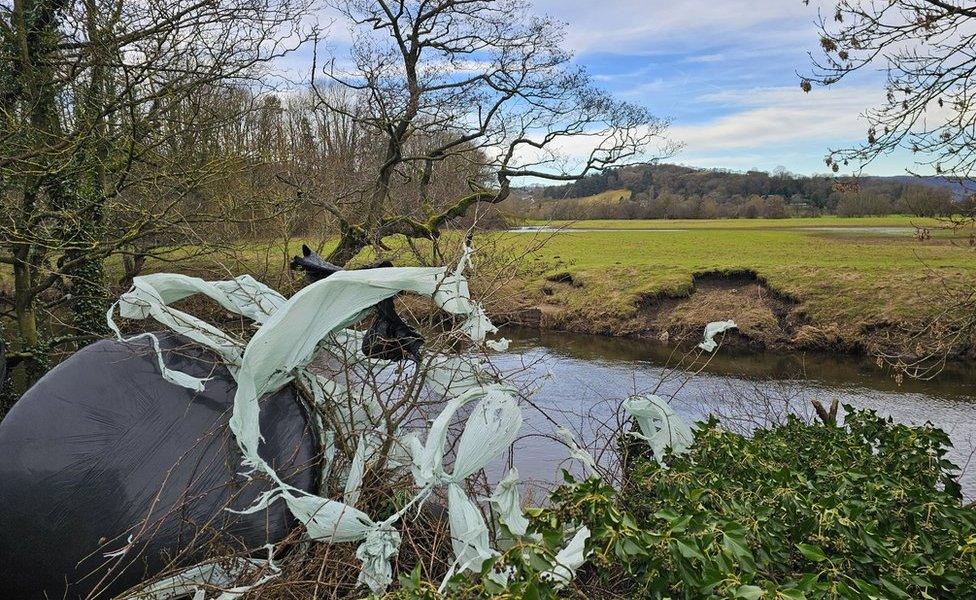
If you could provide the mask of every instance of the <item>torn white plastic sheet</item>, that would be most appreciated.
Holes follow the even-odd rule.
[[[441,590],[455,572],[469,570],[479,573],[484,562],[498,554],[489,545],[489,531],[481,512],[458,484],[453,483],[448,486],[448,512],[452,546],[456,557],[455,561],[445,577],[441,586]]]
[[[359,585],[367,585],[376,595],[381,593],[393,582],[391,560],[398,552],[400,541],[400,535],[391,524],[383,524],[368,531],[365,541],[357,548],[356,555],[363,565],[358,578]]]
[[[203,563],[186,569],[176,574],[144,587],[134,594],[121,596],[119,600],[172,600],[191,596],[195,600],[203,600],[207,591],[218,589],[222,590],[215,600],[235,600],[251,590],[257,588],[278,576],[279,568],[269,559],[274,547],[268,546],[269,560],[235,558],[228,561]],[[267,571],[257,582],[243,586],[233,586],[233,583],[246,575],[255,574],[260,568]]]
[[[491,322],[480,303],[475,302],[471,299],[470,290],[464,272],[470,265],[473,251],[470,247],[466,247],[463,254],[454,270],[443,278],[433,296],[434,302],[446,312],[467,317],[461,326],[461,330],[476,343],[483,343],[487,335],[495,333],[499,330]],[[494,348],[507,347],[507,342],[504,338],[490,344]]]
[[[508,529],[511,533],[517,536],[525,536],[529,523],[523,512],[518,487],[519,475],[517,470],[514,466],[508,473],[497,485],[488,501],[495,508],[499,519]]]
[[[466,318],[461,329],[477,344],[495,330],[480,305],[472,301],[463,271],[471,256],[468,248],[457,269],[448,275],[445,268],[387,268],[340,272],[310,285],[287,300],[249,277],[210,283],[197,278],[165,274],[136,277],[132,289],[117,302],[122,317],[141,319],[151,317],[180,334],[221,353],[238,383],[230,426],[242,451],[244,465],[254,472],[266,474],[276,485],[245,512],[258,511],[282,499],[314,540],[329,542],[363,541],[356,553],[364,565],[359,580],[379,594],[392,578],[389,560],[399,547],[399,535],[392,526],[412,504],[425,498],[432,486],[448,484],[451,503],[452,535],[456,540],[459,568],[477,568],[495,552],[487,546],[487,528],[477,509],[457,484],[484,466],[513,442],[522,416],[510,389],[484,383],[473,368],[462,374],[459,382],[440,383],[443,392],[466,391],[450,401],[432,426],[425,446],[413,438],[411,450],[412,466],[421,489],[412,501],[385,521],[377,523],[351,505],[358,500],[359,484],[369,453],[367,438],[362,438],[347,481],[345,503],[325,498],[288,486],[259,455],[259,399],[298,378],[311,388],[317,402],[326,402],[337,393],[351,393],[342,384],[309,374],[305,369],[325,339],[338,333],[330,344],[348,351],[359,336],[343,330],[362,319],[378,303],[403,291],[430,296],[443,310]],[[262,324],[246,346],[199,319],[167,305],[196,293],[203,293],[227,309]],[[445,430],[458,408],[477,398],[478,404],[471,413],[458,446],[453,472],[446,475],[443,465]],[[166,368],[156,346],[164,378],[190,389],[201,389],[206,381]],[[359,406],[366,421],[372,412],[366,398]],[[110,326],[122,338],[110,311],[107,316]],[[457,366],[446,363],[434,372]],[[495,347],[505,347],[503,339]]]
[[[579,446],[572,432],[562,426],[556,428],[555,433],[558,438],[569,448],[571,458],[573,458],[581,462],[585,468],[588,477],[600,477],[596,461],[592,455],[586,450]]]
[[[199,278],[176,274],[161,273],[134,278],[132,287],[110,308],[106,316],[108,325],[119,340],[123,338],[112,316],[116,307],[123,318],[140,319],[151,317],[174,332],[217,352],[234,374],[240,366],[244,345],[241,341],[198,318],[173,308],[169,304],[198,293],[208,296],[229,311],[262,323],[286,302],[282,295],[247,275],[226,281],[208,282]],[[143,335],[151,339],[158,357],[162,376],[170,382],[199,391],[203,389],[205,380],[168,369],[163,362],[157,338],[149,333]]]
[[[445,270],[441,268],[384,268],[356,271],[340,271],[299,291],[271,316],[256,332],[245,349],[237,379],[238,384],[230,426],[242,450],[246,464],[277,479],[273,471],[256,453],[260,436],[258,421],[258,400],[266,394],[279,389],[291,381],[297,369],[307,366],[311,361],[320,342],[330,334],[359,321],[370,308],[402,291],[410,291],[431,296]]]
[[[361,491],[366,466],[373,458],[380,444],[379,436],[375,434],[365,434],[360,436],[347,476],[343,498],[345,503],[354,507],[358,502]]]
[[[697,346],[708,352],[713,352],[718,345],[714,338],[718,335],[732,329],[737,328],[736,322],[731,320],[712,322],[707,324],[704,333],[704,340]]]
[[[585,544],[591,533],[587,527],[582,526],[570,541],[555,557],[554,563],[551,569],[544,572],[539,576],[543,579],[553,581],[557,587],[562,587],[569,583],[575,576],[575,571],[586,561]]]
[[[501,387],[493,386],[487,388],[483,397],[469,415],[456,450],[456,456],[450,481],[458,483],[485,467],[492,460],[510,447],[515,440],[522,423],[521,412],[511,390]]]
[[[641,433],[633,432],[633,435],[645,440],[651,447],[655,459],[661,465],[667,448],[671,448],[674,453],[684,453],[689,448],[693,441],[693,433],[691,429],[661,397],[651,394],[640,396],[634,396],[624,401],[624,408],[637,423]]]
[[[432,358],[426,368],[426,375],[425,384],[435,393],[447,398],[459,396],[470,390],[492,383],[493,379],[484,369],[482,364],[476,357],[468,356],[449,356],[439,355]]]
[[[486,340],[485,343],[491,349],[499,352],[503,352],[508,350],[511,341],[504,337],[497,340]]]
[[[461,488],[460,483],[469,476],[483,468],[494,458],[507,449],[515,440],[522,421],[520,409],[510,391],[503,388],[494,387],[486,389],[484,395],[469,416],[457,447],[453,473],[447,478],[449,518],[452,542],[456,558],[455,564],[457,571],[471,570],[479,573],[484,562],[499,554],[489,546],[489,531],[482,515],[477,507]],[[448,580],[453,573],[449,572],[444,581]],[[437,470],[443,473],[443,465]]]
[[[421,443],[415,435],[409,437],[408,444],[413,464],[413,474],[418,485],[422,487],[462,481],[485,466],[508,447],[514,441],[522,422],[521,413],[510,389],[495,385],[489,385],[469,390],[461,395],[450,400],[434,420],[428,431],[425,443]],[[475,399],[479,401],[469,416],[457,447],[453,473],[447,474],[443,463],[449,424],[458,410]]]

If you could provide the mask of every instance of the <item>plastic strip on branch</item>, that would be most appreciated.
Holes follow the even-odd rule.
[[[579,446],[573,434],[567,429],[561,426],[556,428],[555,434],[569,449],[571,457],[579,461],[584,465],[588,477],[600,477],[600,475],[595,458],[586,450]]]
[[[506,527],[511,534],[518,536],[525,536],[530,522],[524,515],[521,505],[521,501],[518,489],[519,474],[514,466],[508,473],[497,485],[492,494],[488,499],[489,503],[494,507],[502,524]]]
[[[389,558],[399,545],[399,536],[391,525],[404,513],[404,508],[385,522],[375,523],[365,514],[346,504],[308,494],[287,486],[256,452],[261,435],[258,424],[258,399],[288,383],[297,369],[305,367],[311,360],[319,343],[329,335],[358,321],[374,305],[404,290],[433,296],[445,272],[442,268],[384,268],[359,271],[342,271],[308,286],[294,295],[253,336],[244,353],[230,426],[241,448],[245,464],[255,470],[263,472],[278,484],[281,495],[294,515],[305,524],[310,538],[322,541],[364,541],[356,552],[363,564],[360,581],[367,584],[375,592],[382,591],[389,582]],[[461,310],[460,302],[451,308]]]
[[[349,504],[325,498],[290,486],[260,457],[259,399],[298,379],[311,386],[317,402],[324,402],[345,388],[340,384],[310,374],[305,370],[324,340],[361,320],[373,307],[403,291],[432,297],[441,309],[466,318],[461,328],[476,344],[484,343],[486,334],[496,331],[479,304],[473,302],[463,273],[472,252],[467,248],[458,266],[450,275],[445,268],[384,268],[356,271],[341,271],[310,285],[286,300],[253,279],[239,277],[231,282],[209,283],[196,278],[165,274],[134,278],[133,288],[117,302],[123,317],[143,319],[151,316],[167,327],[221,353],[231,365],[237,384],[230,426],[243,455],[242,463],[252,471],[265,474],[276,485],[244,512],[260,511],[274,501],[284,501],[294,516],[304,524],[310,539],[326,542],[362,542],[356,552],[363,565],[359,580],[378,594],[393,580],[389,561],[399,547],[400,537],[392,525],[414,504],[423,500],[435,485],[448,485],[452,504],[452,535],[460,568],[477,568],[494,553],[487,545],[487,529],[480,514],[460,488],[460,482],[483,467],[514,441],[522,416],[510,389],[483,383],[466,372],[461,386],[440,386],[446,391],[468,388],[462,395],[452,400],[430,430],[427,446],[413,447],[412,460],[420,491],[400,511],[379,523]],[[239,344],[211,325],[166,305],[196,293],[207,295],[227,309],[262,323],[241,354]],[[457,449],[454,472],[447,476],[442,465],[447,424],[460,406],[477,399],[479,403],[469,417]],[[165,367],[157,344],[161,370],[168,380],[192,389],[201,389],[204,381]],[[357,465],[352,466],[346,497],[352,503],[358,499]],[[363,465],[368,458],[365,437],[357,451]],[[110,311],[107,316],[110,326],[121,337]],[[348,349],[348,340],[333,342]],[[442,373],[454,364],[439,364]]]
[[[414,477],[418,485],[426,488],[447,484],[449,521],[452,545],[456,559],[443,580],[442,588],[456,572],[467,570],[480,573],[483,563],[498,554],[489,545],[489,531],[481,512],[463,490],[461,484],[467,477],[480,470],[515,442],[523,418],[511,389],[498,385],[486,385],[468,391],[450,400],[431,425],[426,441],[423,445],[416,436],[410,438]],[[459,409],[475,400],[479,401],[468,417],[457,446],[453,472],[447,473],[443,464],[448,426]]]
[[[106,322],[119,340],[124,339],[113,318],[116,307],[123,318],[144,319],[151,317],[174,332],[216,352],[226,362],[233,375],[240,365],[244,345],[238,340],[198,318],[168,306],[169,304],[198,293],[206,295],[228,310],[261,323],[286,301],[282,296],[270,288],[246,275],[227,281],[207,282],[199,278],[182,275],[161,273],[134,278],[132,287],[107,311]],[[198,391],[202,390],[206,379],[196,378],[167,368],[163,361],[158,339],[150,333],[128,339],[150,337],[157,355],[162,376],[172,383]]]
[[[554,582],[557,588],[561,588],[570,582],[575,576],[575,572],[586,561],[585,544],[591,533],[587,527],[582,526],[570,541],[555,557],[552,568],[540,574],[540,578]]]
[[[380,444],[379,435],[371,432],[360,436],[349,470],[343,496],[345,503],[354,507],[358,502],[362,487],[363,479],[366,467],[372,460]]]
[[[655,460],[662,464],[667,447],[676,453],[684,453],[689,448],[693,441],[693,434],[691,429],[661,397],[651,394],[636,396],[627,399],[624,403],[624,408],[637,423],[640,433],[632,431],[633,435],[646,441],[651,447]]]

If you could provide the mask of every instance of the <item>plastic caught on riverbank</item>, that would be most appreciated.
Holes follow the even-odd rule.
[[[663,464],[663,456],[668,448],[677,453],[682,453],[686,451],[693,441],[692,430],[663,399],[656,395],[648,394],[643,396],[635,396],[627,399],[624,403],[624,408],[638,424],[641,433],[633,432],[632,434],[646,441],[651,447],[655,459],[659,464]]]
[[[332,269],[287,300],[250,277],[216,282],[169,274],[135,278],[133,288],[116,303],[122,317],[138,319],[153,318],[174,331],[220,354],[227,362],[237,385],[229,426],[240,449],[246,476],[260,475],[270,481],[272,486],[240,514],[252,514],[280,502],[305,527],[309,539],[324,543],[359,542],[355,555],[361,564],[358,582],[381,595],[395,578],[390,560],[397,555],[401,539],[396,524],[439,488],[446,488],[452,547],[455,557],[440,588],[462,570],[480,574],[485,563],[501,554],[492,546],[489,526],[475,502],[461,486],[467,478],[481,470],[513,444],[523,421],[514,390],[488,373],[475,358],[450,355],[428,357],[424,386],[449,398],[423,437],[395,432],[388,463],[410,469],[416,490],[397,512],[378,522],[358,507],[365,471],[382,445],[381,433],[390,430],[376,398],[366,391],[308,370],[314,358],[324,352],[351,365],[384,367],[407,357],[400,351],[369,352],[368,333],[348,329],[382,306],[388,315],[394,296],[405,291],[430,297],[439,308],[462,319],[459,329],[474,345],[504,350],[508,341],[486,339],[497,330],[479,303],[473,301],[463,271],[470,264],[471,250],[467,247],[456,268],[386,267],[353,271]],[[332,473],[337,440],[343,440],[346,454],[355,448],[346,472],[342,500],[335,500],[288,484],[257,452],[262,439],[259,399],[291,384],[302,387],[316,407],[334,409],[342,418],[328,426],[316,416],[324,459],[323,478]],[[659,461],[667,447],[682,453],[691,442],[691,431],[659,397],[632,397],[625,404]],[[210,297],[226,309],[253,319],[259,328],[246,344],[197,318],[170,307],[170,303],[198,293]],[[518,474],[513,468],[488,500],[512,537],[527,536],[529,523],[521,509],[517,488]],[[541,576],[560,588],[569,583],[584,560],[589,530],[580,526]],[[448,429],[458,412],[468,404],[474,404],[455,447],[452,471],[445,469]],[[589,477],[601,477],[595,459],[577,444],[570,431],[558,427],[556,433],[584,465]],[[204,389],[208,380],[166,367],[162,353],[157,353],[163,378],[193,390]],[[169,598],[156,584],[134,598],[153,600]],[[735,325],[730,321],[706,328],[706,342]],[[193,567],[169,580],[194,579],[200,567]],[[111,310],[107,316],[111,328],[122,339]],[[502,582],[506,573],[492,571],[489,576]],[[419,343],[410,356],[419,364]]]
[[[736,323],[732,320],[712,322],[706,325],[703,342],[698,345],[699,348],[708,352],[712,352],[717,348],[718,344],[714,338],[718,335],[732,329],[737,328]]]
[[[520,495],[517,486],[519,478],[518,471],[514,466],[509,472],[498,484],[488,500],[497,511],[501,521],[513,535],[525,536],[530,522],[522,512]]]

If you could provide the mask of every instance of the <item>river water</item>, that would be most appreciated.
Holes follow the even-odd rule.
[[[511,458],[525,480],[535,480],[540,487],[557,479],[559,467],[567,465],[567,448],[550,437],[555,425],[563,425],[574,431],[582,444],[594,450],[605,446],[607,438],[621,423],[620,401],[631,394],[655,392],[668,399],[679,414],[693,422],[714,413],[731,429],[742,431],[782,418],[788,411],[812,417],[811,400],[817,399],[827,405],[834,399],[858,408],[869,408],[902,423],[921,424],[929,422],[947,432],[954,445],[948,457],[963,469],[961,480],[966,497],[976,497],[976,460],[971,467],[968,462],[976,449],[976,368],[968,364],[953,364],[932,382],[908,380],[900,384],[869,359],[821,354],[731,354],[722,347],[703,369],[702,362],[652,342],[558,332],[547,332],[509,327],[502,333],[512,341],[509,351],[492,359],[494,365],[533,391],[522,432]]]

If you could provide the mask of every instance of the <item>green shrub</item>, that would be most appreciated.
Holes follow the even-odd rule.
[[[976,598],[976,511],[962,506],[955,466],[944,457],[950,440],[937,428],[898,425],[869,411],[857,412],[847,406],[843,427],[806,424],[792,417],[785,425],[757,431],[749,438],[723,430],[715,419],[700,424],[688,454],[666,456],[664,467],[648,456],[631,461],[623,492],[596,478],[576,483],[572,478],[552,493],[550,507],[531,511],[533,531],[545,534],[537,543],[516,544],[498,559],[498,566],[511,568],[511,586],[506,590],[482,578],[456,577],[443,596],[416,576],[403,580],[397,598],[481,597],[544,598],[559,595],[580,598],[785,598]],[[562,542],[561,530],[584,524],[593,532],[587,544],[589,559],[569,589],[557,590],[537,577]]]
[[[620,494],[596,480],[561,488],[554,495],[552,514],[583,520],[592,530],[593,561],[605,568],[594,568],[590,585],[610,584],[628,597],[853,598],[976,598],[976,512],[961,505],[955,466],[944,457],[950,440],[936,428],[897,425],[870,412],[855,412],[848,407],[844,427],[808,425],[792,417],[785,425],[757,431],[749,438],[722,430],[714,419],[701,425],[688,455],[667,457],[665,468],[648,458],[634,462],[626,491]]]

